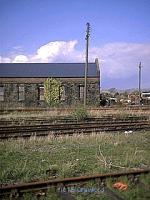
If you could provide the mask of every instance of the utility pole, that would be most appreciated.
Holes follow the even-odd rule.
[[[141,67],[141,61],[139,64],[139,106],[141,103],[141,69],[142,65]]]
[[[84,89],[84,107],[86,107],[87,93],[87,82],[88,68],[88,51],[89,43],[90,29],[90,23],[85,24],[87,25],[86,36],[85,41],[86,39],[86,57],[85,70],[85,74]]]

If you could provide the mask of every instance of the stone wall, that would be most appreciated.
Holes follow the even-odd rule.
[[[15,82],[15,80],[7,80],[7,82],[0,82],[0,86],[4,86],[4,101],[0,101],[0,109],[10,108],[17,107],[48,107],[47,103],[43,100],[39,100],[39,88],[42,84],[43,86],[43,81],[38,78],[32,78],[32,83],[30,79],[23,81],[25,82],[21,81]],[[79,88],[81,85],[84,86],[84,78],[76,79],[71,79],[67,78],[69,79],[61,79],[62,85],[64,86],[65,90],[65,97],[61,102],[61,106],[68,106],[75,105],[81,103],[83,103],[83,99],[79,99]],[[87,104],[90,105],[94,106],[99,105],[99,81],[97,77],[95,78],[89,79],[87,83]],[[25,98],[24,100],[19,100],[18,91],[19,85],[23,86],[22,85],[24,86]]]

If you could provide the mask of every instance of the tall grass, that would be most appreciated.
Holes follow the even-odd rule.
[[[79,117],[83,114],[85,114],[85,112],[81,106],[80,108],[64,109],[56,109],[58,108],[53,109],[49,109],[46,111],[27,111],[15,111],[8,113],[2,113],[4,114],[0,115],[0,119],[10,119],[10,120],[22,118],[26,119],[27,118],[44,118],[63,117],[71,117],[76,116],[74,117]],[[126,117],[129,116],[150,116],[150,109],[146,110],[141,110],[123,109],[119,108],[118,110],[114,109],[97,109],[99,110],[89,108],[89,109],[86,110],[86,114],[87,116],[96,117],[101,117],[111,115],[115,117],[116,116]],[[78,114],[77,112],[78,110]],[[82,112],[79,112],[80,111]],[[76,114],[78,115],[75,115]]]
[[[106,172],[131,169],[137,169],[150,166],[149,155],[150,151],[149,146],[150,136],[150,132],[146,132],[136,132],[132,134],[126,135],[123,133],[105,133],[86,135],[78,135],[59,137],[58,138],[51,136],[47,138],[32,138],[28,140],[24,140],[20,139],[16,140],[0,141],[0,169],[0,183],[5,183],[25,181],[29,181],[37,179],[45,179],[49,178],[47,172],[55,171],[55,174],[49,174],[49,176],[63,177],[85,175]]]

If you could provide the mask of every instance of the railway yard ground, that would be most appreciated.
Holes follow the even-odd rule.
[[[35,135],[31,136],[27,139],[21,138],[14,139],[10,138],[6,140],[0,140],[0,184],[2,185],[0,188],[8,184],[16,184],[32,182],[62,179],[70,177],[89,176],[97,174],[122,172],[146,169],[150,169],[150,158],[149,160],[150,150],[149,146],[150,138],[150,130],[146,123],[146,128],[127,130],[121,129],[114,132],[108,131],[90,132],[90,134],[78,133],[77,132],[70,135],[60,134],[58,138],[54,134],[49,134],[45,137],[36,137]],[[51,112],[46,111],[38,112],[22,112],[18,111],[12,112],[7,112],[0,115],[0,119],[2,123],[1,127],[7,127],[6,123],[10,126],[16,125],[21,126],[25,125],[27,126],[39,123],[50,123],[54,124],[61,123],[70,123],[69,118],[70,110],[63,112],[59,110]],[[114,180],[110,179],[107,179],[107,186],[113,191],[120,196],[120,199],[131,200],[143,200],[150,199],[149,187],[150,183],[149,174],[145,175],[144,174],[140,176],[140,181],[145,187],[141,188],[141,184],[134,185],[132,181],[129,181],[127,177],[120,177],[114,182],[122,182],[127,185],[127,189],[121,191],[113,188]],[[113,196],[108,198],[104,191],[96,192],[97,184],[93,181],[91,181],[77,189],[72,188],[71,197],[60,197],[53,188],[49,189],[45,196],[41,195],[39,199],[54,200],[60,199],[95,200],[100,199],[104,200],[111,199],[118,199]],[[109,122],[109,117],[114,118],[122,118],[135,117],[131,120],[136,120],[141,118],[149,121],[150,110],[140,109],[136,110],[132,109],[127,110],[115,109],[105,109],[101,111],[97,110],[89,110],[90,117],[101,118],[106,118]],[[27,192],[23,199],[27,200],[39,198],[38,197]],[[68,120],[64,122],[64,116]],[[14,198],[9,196],[9,200]]]

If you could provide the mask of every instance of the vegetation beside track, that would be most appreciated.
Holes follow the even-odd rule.
[[[36,108],[30,109],[20,109],[0,110],[0,120],[3,119],[15,120],[20,118],[27,119],[36,117],[37,118],[50,118],[48,119],[55,118],[64,117],[75,118],[79,117],[83,114],[85,114],[81,108],[77,110],[80,111],[82,110],[82,112],[76,113],[76,112],[78,107],[73,108],[64,108],[66,109],[61,108],[41,109],[34,109]],[[110,115],[115,116],[125,117],[132,116],[150,116],[150,106],[146,106],[148,107],[109,107],[91,108],[87,108],[87,112],[86,115],[87,115],[91,117],[101,117]],[[75,115],[78,114],[78,116]]]
[[[115,172],[133,169],[146,168],[150,166],[149,154],[150,154],[149,144],[150,138],[150,131],[137,131],[132,133],[117,132],[115,133],[105,133],[86,135],[61,136],[57,138],[52,136],[44,138],[31,138],[27,140],[21,139],[14,140],[0,141],[0,184],[6,184],[24,182],[28,182],[41,179],[45,180],[57,177],[61,178],[78,176],[83,175],[90,175],[98,173]],[[28,119],[32,119],[32,117],[46,118],[50,119],[59,116],[64,117],[71,116],[72,109],[63,111],[57,110],[53,111],[33,112],[25,112],[7,113],[0,116],[1,119],[20,120],[20,125],[22,124],[22,120]],[[149,110],[145,111],[139,110],[118,110],[105,109],[101,110],[88,110],[89,116],[103,117],[104,116],[119,116],[123,117],[132,116],[149,116],[150,112]],[[139,187],[134,188],[127,180],[123,180],[129,184],[129,188],[126,192],[122,192],[124,199],[142,199],[147,198],[147,194]],[[92,199],[94,200],[99,199],[99,194],[87,194],[85,193],[76,195],[76,199],[80,200],[84,199],[88,200]],[[57,195],[50,191],[47,199],[58,199]],[[142,181],[149,185],[150,183],[148,178],[142,177]],[[107,198],[101,194],[101,199],[105,200]],[[31,199],[31,195],[27,195],[27,199]],[[112,185],[111,181],[109,185]]]
[[[51,136],[47,138],[32,138],[28,140],[23,140],[23,139],[3,141],[0,142],[0,161],[1,159],[0,168],[1,168],[0,175],[0,183],[25,182],[38,179],[46,179],[50,177],[48,176],[65,177],[87,175],[98,173],[109,172],[128,169],[141,168],[150,166],[149,155],[150,151],[149,146],[150,136],[150,132],[148,131],[146,132],[133,132],[132,134],[116,133],[107,133],[93,134],[88,136],[82,135],[65,136],[56,138]]]

